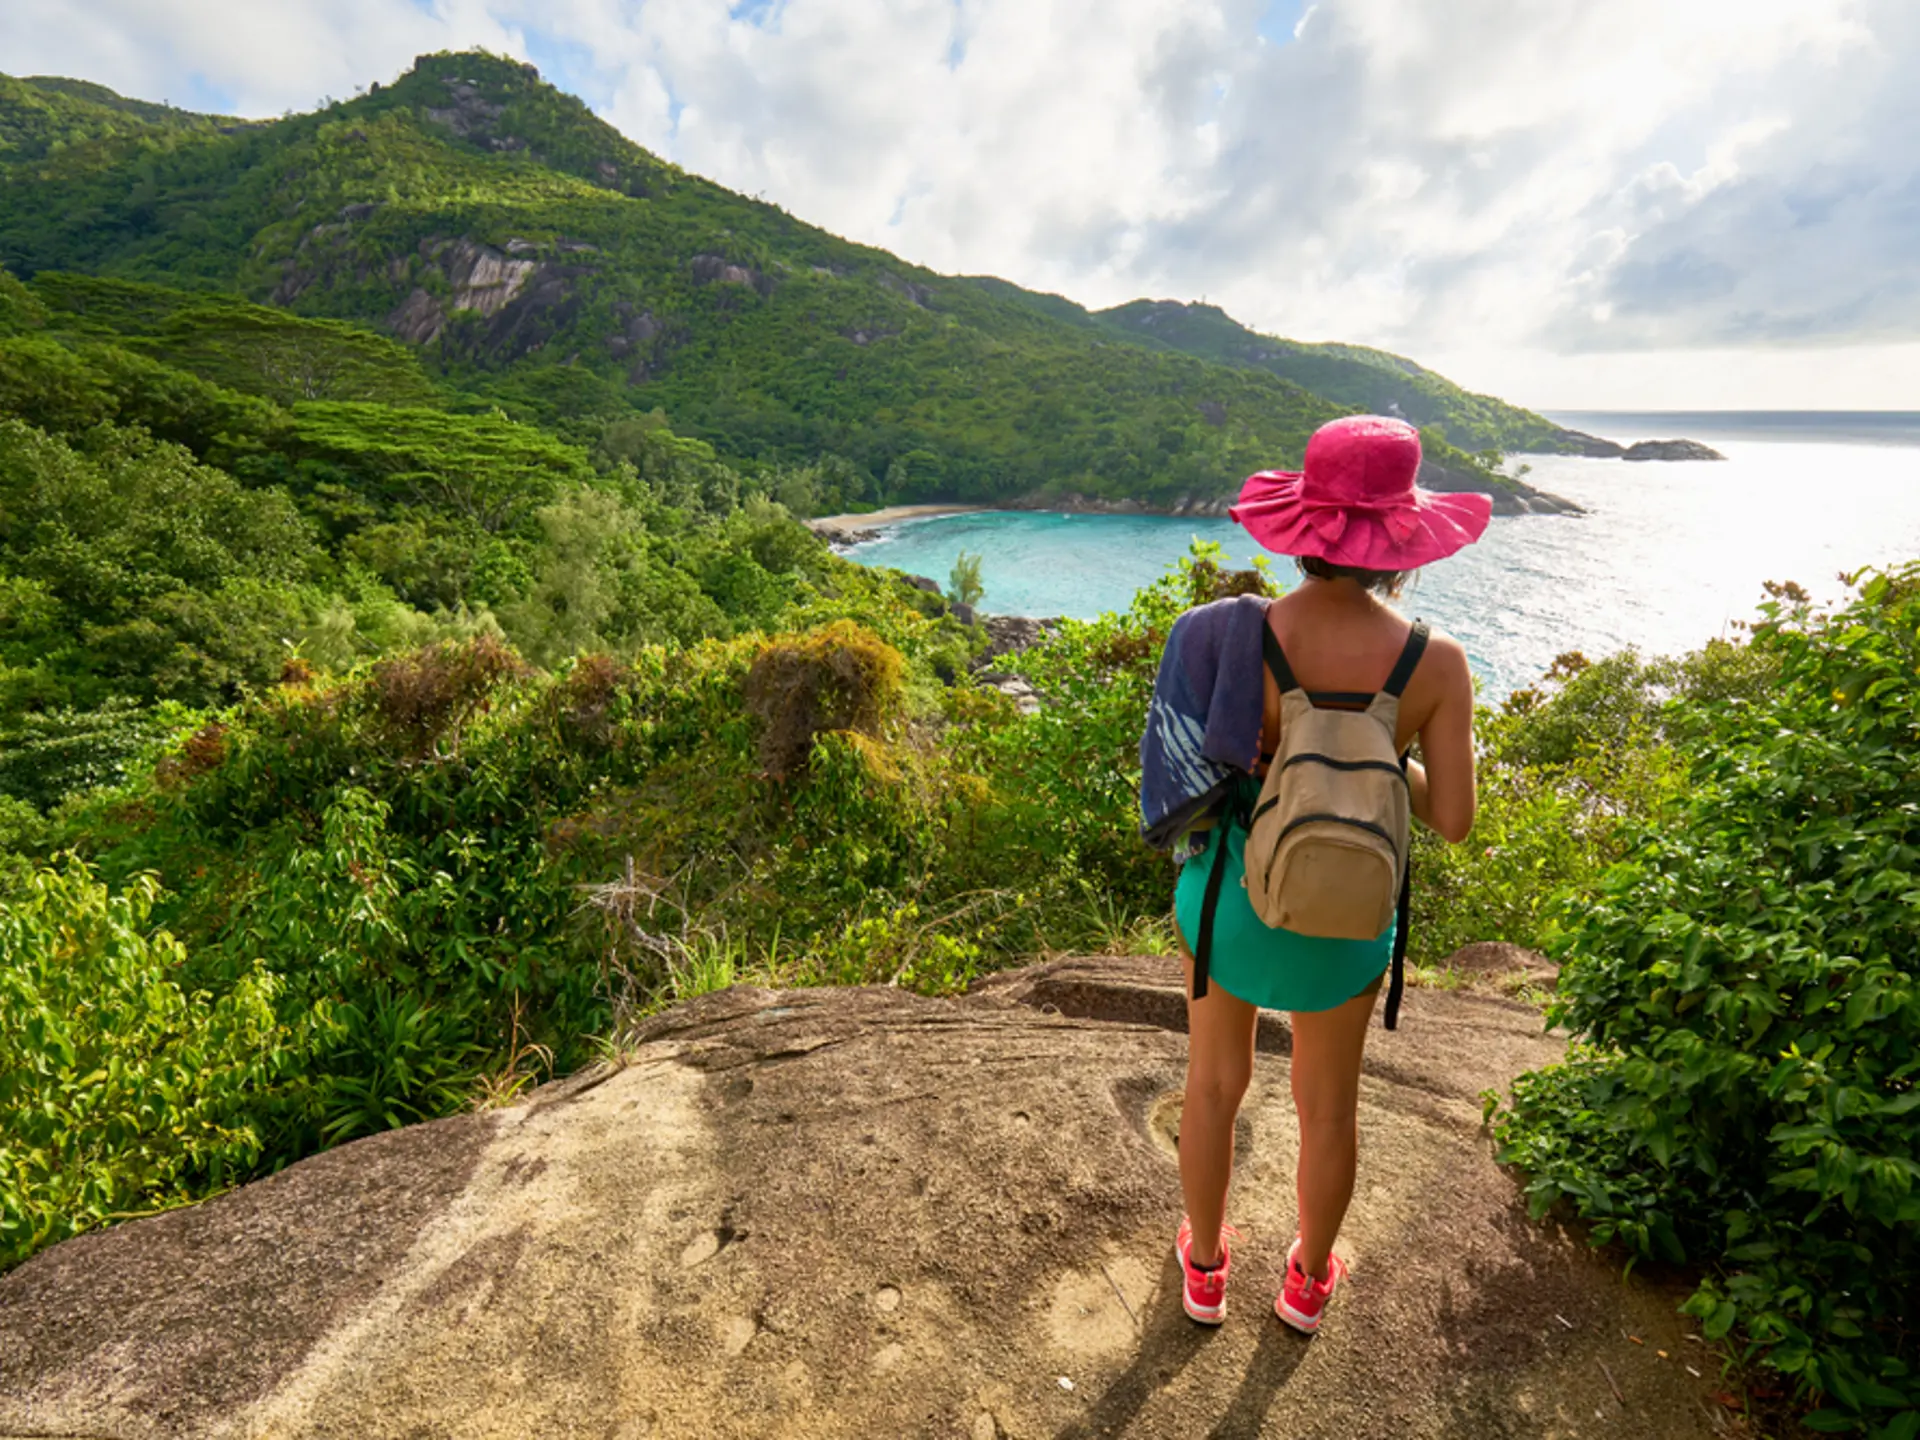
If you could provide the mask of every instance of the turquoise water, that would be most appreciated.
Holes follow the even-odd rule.
[[[1495,518],[1482,542],[1422,572],[1401,605],[1460,637],[1492,699],[1536,680],[1557,654],[1575,648],[1595,657],[1630,645],[1650,654],[1687,651],[1751,618],[1765,580],[1795,580],[1826,599],[1841,593],[1837,572],[1920,556],[1920,417],[1756,417],[1743,415],[1627,416],[1585,414],[1554,417],[1621,441],[1682,435],[1715,445],[1728,462],[1640,463],[1531,456],[1528,482],[1586,506],[1588,515]],[[909,522],[848,553],[852,559],[945,579],[961,550],[983,555],[984,609],[995,613],[1090,617],[1124,605],[1198,539],[1221,541],[1236,564],[1248,564],[1258,549],[1229,521],[990,511]],[[1275,560],[1276,574],[1291,577],[1291,561]]]

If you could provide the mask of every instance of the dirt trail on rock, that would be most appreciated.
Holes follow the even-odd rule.
[[[1008,975],[958,1002],[882,990],[726,991],[655,1018],[636,1039],[629,1065],[551,1086],[511,1109],[416,1127],[339,1149],[206,1205],[67,1242],[0,1280],[0,1435],[277,1437],[656,1436],[1041,1436],[1684,1437],[1713,1435],[1711,1367],[1673,1313],[1676,1294],[1620,1274],[1571,1235],[1530,1223],[1480,1131],[1478,1093],[1558,1054],[1533,1009],[1489,995],[1417,991],[1397,1034],[1374,1033],[1363,1088],[1361,1181],[1343,1243],[1354,1274],[1316,1340],[1285,1330],[1267,1310],[1293,1222],[1285,1025],[1265,1027],[1230,1210],[1243,1235],[1226,1326],[1207,1331],[1181,1314],[1171,1241],[1180,1203],[1174,1152],[1184,1054],[1177,972],[1159,960],[1065,961]]]

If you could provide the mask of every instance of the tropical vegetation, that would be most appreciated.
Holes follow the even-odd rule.
[[[400,336],[434,381],[585,442],[615,417],[664,409],[675,430],[749,466],[836,461],[833,476],[811,496],[797,486],[787,499],[824,510],[886,500],[989,499],[1052,491],[1168,503],[1217,497],[1236,476],[1298,456],[1310,430],[1338,413],[1397,405],[1426,428],[1433,458],[1491,486],[1491,452],[1550,441],[1557,428],[1534,414],[1466,393],[1413,364],[1378,355],[1365,388],[1332,382],[1341,360],[1298,375],[1221,348],[1169,343],[1128,322],[993,280],[943,277],[835,237],[657,160],[519,64],[469,53],[424,57],[399,81],[312,114],[248,125],[130,109],[52,81],[0,80],[0,258],[80,324],[99,317],[185,369],[281,400],[357,397],[383,363],[371,344],[359,363],[303,369],[294,333],[222,296],[262,302],[303,317],[357,322]],[[202,293],[200,305],[67,294],[62,274],[156,282]]]
[[[1503,1158],[1524,1168],[1536,1212],[1562,1202],[1636,1257],[1705,1265],[1706,1277],[1688,1305],[1709,1338],[1738,1337],[1744,1355],[1790,1379],[1810,1429],[1906,1440],[1920,1432],[1920,1358],[1910,1320],[1920,1277],[1920,1005],[1920,808],[1910,759],[1920,738],[1920,565],[1858,577],[1858,598],[1832,613],[1814,611],[1795,587],[1777,586],[1740,664],[1753,683],[1666,705],[1685,769],[1683,792],[1656,823],[1634,820],[1625,860],[1592,885],[1564,893],[1553,945],[1565,961],[1551,1015],[1583,1043],[1569,1063],[1523,1079],[1495,1120]]]
[[[993,280],[935,276],[688,175],[634,147],[521,65],[465,54],[427,57],[398,82],[308,115],[255,123],[184,114],[70,81],[0,79],[0,525],[0,1267],[79,1231],[198,1199],[352,1137],[502,1099],[610,1051],[637,1014],[742,979],[963,989],[985,972],[1058,949],[1166,950],[1167,865],[1135,838],[1135,743],[1166,630],[1187,605],[1283,583],[1202,547],[1117,614],[1062,624],[993,668],[1018,672],[1042,703],[1031,714],[972,677],[990,639],[956,604],[982,600],[975,556],[938,587],[843,562],[794,518],[899,500],[1073,493],[1179,504],[1298,451],[1317,422],[1353,409],[1398,411],[1422,426],[1439,459],[1492,485],[1490,452],[1560,443],[1549,423],[1380,352],[1257,337],[1208,307],[1141,302],[1100,315]],[[1813,1429],[1915,1440],[1916,1149],[1920,815],[1908,761],[1920,740],[1920,569],[1872,574],[1832,613],[1781,585],[1752,636],[1674,659],[1574,656],[1479,718],[1483,810],[1468,846],[1419,840],[1412,959],[1433,984],[1461,944],[1494,939],[1550,949],[1564,962],[1550,1015],[1578,1040],[1570,1059],[1491,1100],[1493,1131],[1538,1212],[1570,1211],[1625,1257],[1694,1266],[1701,1328],[1792,1390]]]

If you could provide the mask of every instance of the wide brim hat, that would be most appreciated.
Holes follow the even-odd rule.
[[[1416,485],[1422,455],[1418,432],[1404,421],[1378,416],[1352,416],[1325,424],[1309,439],[1301,472],[1268,471],[1250,475],[1229,514],[1265,549],[1281,555],[1318,557],[1334,564],[1387,572],[1413,569],[1452,554],[1480,538],[1490,522],[1492,497],[1482,493],[1434,493]]]

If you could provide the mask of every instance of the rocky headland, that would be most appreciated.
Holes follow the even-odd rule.
[[[0,1436],[177,1437],[765,1437],[1340,1436],[1358,1440],[1713,1436],[1718,1365],[1674,1310],[1685,1289],[1590,1250],[1578,1234],[1530,1222],[1515,1184],[1491,1159],[1478,1094],[1562,1053],[1534,1007],[1509,996],[1533,963],[1494,955],[1458,991],[1415,990],[1398,1033],[1374,1033],[1362,1079],[1360,1185],[1342,1242],[1353,1271],[1322,1332],[1309,1342],[1267,1313],[1293,1224],[1294,1123],[1285,1020],[1267,1015],[1241,1127],[1232,1216],[1242,1233],[1227,1324],[1207,1330],[1182,1315],[1173,1255],[1185,1016],[1176,961],[1076,958],[1002,975],[963,999],[931,1000],[890,988],[722,991],[643,1021],[610,1064],[540,1090],[521,1103],[390,1132],[327,1152],[210,1202],[67,1241],[0,1278]]]

